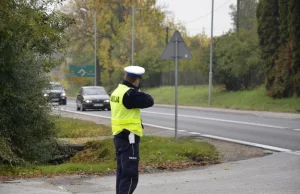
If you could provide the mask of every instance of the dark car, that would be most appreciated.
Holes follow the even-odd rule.
[[[78,94],[76,98],[76,104],[77,110],[85,111],[87,109],[95,109],[106,110],[104,109],[110,110],[110,100],[109,96],[103,87],[99,86],[85,86],[80,89]]]
[[[61,85],[60,83],[55,82],[51,82],[49,88],[45,89],[43,92],[45,97],[52,103],[56,103],[64,105],[68,104],[67,103],[67,97],[64,89]]]

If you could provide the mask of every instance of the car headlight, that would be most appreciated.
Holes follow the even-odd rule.
[[[85,100],[86,103],[91,103],[93,101],[89,100]]]
[[[104,102],[108,103],[110,101],[108,100],[104,100]]]
[[[66,96],[66,94],[64,93],[62,93],[61,96]]]
[[[44,97],[50,96],[46,93],[45,92]]]

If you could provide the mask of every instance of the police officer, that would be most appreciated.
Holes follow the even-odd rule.
[[[143,137],[143,125],[142,125],[140,109],[143,108],[147,108],[153,106],[154,102],[153,98],[148,94],[141,92],[139,88],[140,82],[142,78],[141,76],[145,73],[145,69],[138,66],[129,66],[124,69],[126,72],[123,82],[117,87],[111,95],[110,101],[111,109],[111,116],[112,132],[114,136],[114,144],[116,152],[117,166],[116,189],[116,194],[132,194],[137,186],[138,180],[139,150],[140,137]]]

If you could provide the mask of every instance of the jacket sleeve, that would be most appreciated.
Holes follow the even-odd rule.
[[[130,89],[124,94],[123,99],[123,104],[127,109],[140,108],[146,108],[151,107],[154,105],[154,101],[151,95],[147,94],[143,92],[140,92],[134,89]]]

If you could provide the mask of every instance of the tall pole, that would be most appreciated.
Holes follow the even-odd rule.
[[[177,137],[178,121],[178,37],[176,37],[175,48],[175,142],[177,142]]]
[[[169,37],[168,39],[169,32],[169,28],[167,25],[166,30],[166,45],[167,47],[168,43]],[[167,78],[167,73],[166,75],[164,71],[162,75],[163,81],[163,87],[165,85],[164,82],[165,81],[164,77],[166,76]],[[172,75],[169,75],[169,86],[171,81],[170,80],[170,76]],[[169,74],[170,72],[170,63],[169,65]]]
[[[134,23],[135,9],[134,5],[132,5],[132,58],[131,63],[132,61],[132,67],[134,64]]]
[[[165,75],[168,75],[169,79],[168,84],[169,86],[173,85],[171,83],[171,75],[172,77],[171,72],[171,65],[169,62],[168,67],[168,74]],[[169,40],[169,26],[167,26],[166,29],[166,46],[168,44]],[[167,25],[169,25],[168,21],[168,17],[167,16],[166,21]]]
[[[166,46],[168,43],[168,38],[169,40],[168,36],[169,32],[169,27],[166,27]]]
[[[212,0],[212,6],[211,23],[211,32],[210,49],[210,64],[209,81],[209,105],[213,104],[212,103],[212,75],[213,77],[212,72],[212,67],[213,51],[213,27],[214,11],[214,0]]]
[[[236,31],[239,32],[240,24],[240,0],[237,0],[237,16],[236,21],[237,19],[236,24]]]
[[[96,51],[97,45],[96,46],[97,42],[97,34],[96,25],[97,17],[96,12],[95,10],[94,17],[94,37],[95,35],[94,40],[94,48],[95,54],[94,52],[95,57],[94,55],[95,59],[94,58],[95,62],[95,68],[94,66],[95,70],[94,68],[95,74],[95,80],[94,84],[96,87],[97,83],[97,49]]]

